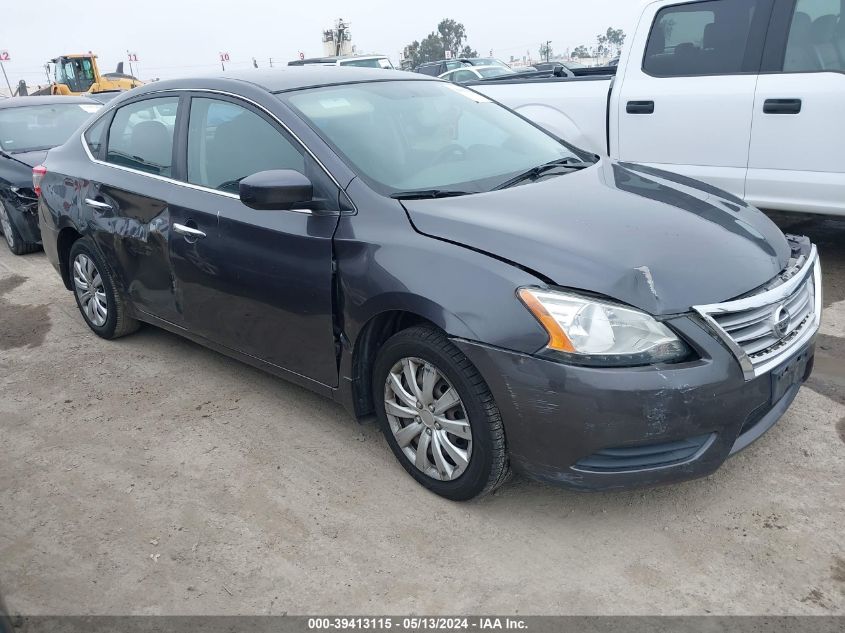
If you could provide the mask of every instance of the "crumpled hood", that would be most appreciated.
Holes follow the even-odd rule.
[[[404,205],[417,232],[477,250],[522,266],[562,287],[601,294],[657,315],[687,312],[692,306],[727,301],[754,289],[774,278],[786,267],[791,251],[783,233],[762,213],[729,194],[697,181],[644,166],[606,162],[588,169],[505,190],[457,198],[404,201]]]

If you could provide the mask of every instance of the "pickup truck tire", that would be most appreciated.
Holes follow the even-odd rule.
[[[432,327],[413,327],[397,333],[382,346],[375,361],[373,377],[373,396],[380,425],[390,447],[406,471],[423,486],[441,496],[454,501],[464,501],[490,493],[507,481],[510,471],[502,419],[491,392],[477,370],[460,350],[452,344],[443,332]]]
[[[135,332],[139,327],[139,322],[127,315],[127,304],[116,288],[112,274],[107,265],[103,262],[89,238],[85,237],[75,242],[71,248],[69,256],[69,266],[71,281],[77,305],[86,323],[95,334],[107,340],[113,340]]]

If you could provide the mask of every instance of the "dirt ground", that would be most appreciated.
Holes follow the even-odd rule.
[[[403,472],[374,425],[356,425],[336,404],[150,326],[119,342],[104,342],[89,332],[43,253],[17,258],[0,246],[0,590],[12,614],[475,614],[845,614],[845,220],[777,216],[785,230],[809,234],[821,247],[825,272],[825,320],[819,343],[816,373],[783,420],[757,443],[707,479],[653,490],[606,494],[580,494],[517,479],[488,499],[461,506],[430,495]]]

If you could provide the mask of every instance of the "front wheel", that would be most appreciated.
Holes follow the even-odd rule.
[[[375,363],[373,385],[377,414],[384,434],[394,453],[408,473],[424,486],[439,495],[455,501],[468,500],[491,492],[507,480],[509,471],[502,420],[492,395],[482,377],[462,352],[455,347],[441,331],[427,327],[415,327],[400,332],[387,341],[379,352]]]

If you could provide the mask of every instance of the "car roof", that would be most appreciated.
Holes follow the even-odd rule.
[[[281,66],[277,68],[244,70],[228,73],[224,75],[187,78],[154,82],[128,91],[133,94],[179,89],[189,90],[203,88],[235,89],[238,83],[248,83],[273,93],[344,84],[384,81],[434,81],[436,78],[405,71],[371,68],[310,65],[303,66]]]
[[[311,58],[298,59],[288,62],[288,66],[298,66],[323,63],[332,64],[348,60],[386,59],[387,59],[387,55],[377,54],[373,54],[369,55],[358,55],[336,56],[319,57]]]
[[[74,104],[90,104],[94,103],[101,105],[100,103],[90,98],[77,96],[35,96],[13,97],[0,100],[0,109],[31,106],[48,105],[57,103]]]

